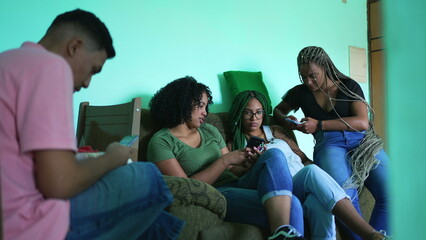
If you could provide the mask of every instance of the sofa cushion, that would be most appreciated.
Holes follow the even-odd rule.
[[[168,176],[164,175],[164,179],[168,186],[174,197],[174,205],[186,205],[184,206],[196,205],[207,209],[218,215],[222,220],[225,216],[226,212],[226,199],[220,192],[210,185],[206,183],[194,179],[188,178],[184,178],[172,176]]]
[[[225,141],[228,141],[228,139],[227,139],[230,134],[229,131],[230,127],[229,126],[229,119],[228,115],[230,115],[226,112],[221,112],[219,113],[209,113],[205,120],[205,122],[214,126],[218,129],[222,136]]]

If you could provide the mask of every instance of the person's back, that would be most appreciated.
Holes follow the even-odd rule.
[[[54,21],[44,37],[38,43],[28,42],[24,43],[21,48],[0,53],[0,110],[2,119],[0,123],[0,152],[1,182],[4,234],[5,239],[25,240],[88,239],[152,239],[177,238],[183,225],[182,221],[164,211],[171,203],[173,198],[159,171],[150,163],[134,163],[126,165],[133,149],[116,143],[111,143],[102,156],[77,161],[75,157],[76,145],[73,123],[72,93],[83,88],[87,88],[93,75],[100,72],[106,60],[115,56],[112,40],[106,27],[94,14],[79,9],[59,15]]]
[[[46,147],[75,150],[75,140],[68,137],[73,135],[72,123],[69,117],[72,113],[68,106],[72,103],[72,77],[71,70],[62,57],[48,52],[40,46],[34,43],[27,42],[21,48],[5,52],[0,55],[0,109],[2,116],[0,127],[1,142],[0,146],[2,179],[3,203],[3,213],[6,239],[16,238],[33,239],[51,238],[48,234],[52,236],[65,235],[69,224],[69,201],[54,199],[45,199],[36,186],[33,175],[34,169],[33,150]],[[46,96],[53,96],[45,92],[55,91],[58,99],[42,99]],[[48,100],[52,102],[48,106],[42,106],[37,103]],[[40,228],[45,228],[53,225],[57,226],[49,231],[40,231]],[[63,77],[62,72],[65,72],[68,78]],[[69,90],[59,87],[62,85],[66,86]],[[41,73],[39,69],[47,69]]]

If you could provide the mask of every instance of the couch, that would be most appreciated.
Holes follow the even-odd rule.
[[[222,194],[213,187],[203,182],[192,179],[169,176],[164,176],[166,182],[174,196],[174,201],[169,209],[170,213],[185,221],[186,223],[179,239],[184,240],[194,240],[198,239],[202,240],[233,239],[231,240],[248,239],[254,240],[266,239],[269,233],[269,229],[262,229],[252,225],[227,222],[223,221],[226,211],[226,200]],[[141,115],[140,140],[138,160],[146,161],[146,151],[149,140],[157,129],[151,118],[149,110],[141,108]],[[206,119],[205,122],[216,126],[226,141],[228,134],[228,113],[222,112],[220,113],[210,113]],[[361,192],[360,199],[361,208],[364,214],[364,217],[368,220],[374,204],[374,200],[369,192],[366,189]],[[290,130],[286,130],[289,136],[296,140],[294,133]],[[338,233],[338,239],[341,239]]]

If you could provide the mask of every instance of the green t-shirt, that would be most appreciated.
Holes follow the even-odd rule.
[[[175,158],[177,160],[184,171],[189,177],[198,172],[206,168],[221,156],[221,149],[227,146],[226,145],[219,131],[214,126],[205,123],[198,128],[201,138],[201,143],[199,147],[195,148],[186,144],[171,134],[171,132],[166,128],[160,130],[152,137],[148,145],[147,156],[148,161],[154,162]],[[238,180],[236,176],[226,169],[213,185],[218,186]]]

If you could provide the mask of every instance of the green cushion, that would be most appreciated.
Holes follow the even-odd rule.
[[[245,90],[256,90],[262,93],[266,98],[269,104],[269,109],[266,109],[269,114],[273,113],[272,112],[271,101],[267,90],[265,85],[263,81],[262,74],[261,72],[237,71],[228,71],[224,72],[224,76],[227,83],[230,89],[232,98],[233,98],[239,93]]]

